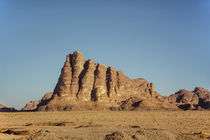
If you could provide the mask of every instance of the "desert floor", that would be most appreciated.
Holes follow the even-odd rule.
[[[38,139],[67,139],[78,140],[82,139],[87,140],[108,140],[133,139],[137,140],[156,139],[181,139],[179,140],[186,139],[210,139],[210,111],[72,111],[68,112],[29,112],[7,113],[0,113],[0,139],[4,140],[18,139],[22,140],[29,139],[33,140]]]

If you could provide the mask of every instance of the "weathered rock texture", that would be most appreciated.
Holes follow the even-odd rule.
[[[170,95],[168,98],[169,102],[175,104],[180,108],[184,110],[189,110],[189,109],[193,110],[202,109],[210,109],[210,92],[204,88],[196,87],[193,91],[183,90],[185,89],[180,90],[174,94]]]
[[[53,93],[51,92],[46,93],[44,96],[43,96],[41,100],[30,101],[30,102],[26,104],[24,108],[23,107],[21,111],[37,111],[37,108],[42,105],[45,105],[51,98]]]
[[[82,110],[101,109],[114,109],[121,110],[138,108],[140,106],[146,106],[149,108],[169,108],[170,104],[166,98],[158,94],[154,89],[154,83],[149,83],[145,80],[140,78],[138,79],[131,79],[124,75],[122,71],[117,71],[115,68],[96,63],[91,60],[85,61],[83,56],[80,52],[76,51],[72,54],[67,55],[66,60],[63,67],[59,78],[51,99],[44,103],[41,101],[38,106],[38,110]],[[135,99],[136,105],[128,104],[127,105],[132,107],[124,107],[126,101],[131,99]],[[128,102],[134,101],[133,100]]]
[[[16,112],[17,110],[13,107],[7,107],[1,104],[0,105],[0,112]]]
[[[35,101],[30,101],[30,102],[26,104],[22,110],[23,111],[33,111],[37,109],[38,105],[40,102],[40,100],[33,100]]]

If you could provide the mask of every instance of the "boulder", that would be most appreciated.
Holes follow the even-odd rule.
[[[185,110],[195,110],[210,109],[210,104],[209,106],[210,98],[210,92],[206,89],[200,87],[196,87],[193,91],[190,91],[183,89],[180,90],[174,94],[170,95],[168,98],[169,102],[177,105],[180,109]]]

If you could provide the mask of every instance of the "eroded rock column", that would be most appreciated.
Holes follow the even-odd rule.
[[[107,68],[106,66],[102,64],[98,64],[95,72],[95,78],[94,85],[91,96],[92,100],[97,101],[104,101],[106,100],[108,96],[107,93],[106,78],[106,74]]]
[[[72,77],[70,89],[70,94],[74,96],[75,98],[79,90],[79,80],[81,72],[83,71],[85,62],[84,57],[82,54],[77,51],[76,51],[71,55],[70,55],[72,67]]]
[[[88,60],[85,64],[85,65],[84,69],[80,75],[79,85],[80,87],[79,91],[77,95],[78,99],[82,101],[90,101],[91,99],[91,93],[93,88],[94,80],[94,73],[96,68],[96,64],[91,60]]]
[[[109,67],[107,70],[107,82],[108,96],[110,97],[116,94],[117,92],[117,70],[114,68],[113,67]]]
[[[70,61],[70,55],[67,55],[66,58],[66,60],[62,69],[61,72],[58,82],[54,90],[54,94],[57,94],[59,96],[65,96],[69,94],[70,94],[70,86],[72,78],[72,73]]]

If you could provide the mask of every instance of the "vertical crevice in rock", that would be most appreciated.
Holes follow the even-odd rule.
[[[117,73],[116,69],[112,68],[114,67],[110,67],[107,69],[106,76],[106,81],[107,79],[106,83],[107,87],[107,91],[108,97],[111,97],[112,95],[116,95],[117,91],[116,93],[117,90],[116,89]]]
[[[72,72],[71,77],[70,90],[70,95],[71,93],[71,87],[73,76],[74,71],[73,66],[73,55],[71,54],[69,54],[70,61],[71,69],[71,74]]]
[[[151,95],[153,95],[154,89],[154,84],[152,83],[148,84],[150,85],[149,91]]]
[[[89,60],[85,62],[84,69],[81,73],[79,77],[79,90],[77,94],[77,98],[80,100],[85,101],[90,101],[91,99],[91,92],[93,88],[94,78],[94,72],[96,68],[96,64],[91,60]]]
[[[61,72],[59,79],[53,93],[58,95],[59,96],[64,96],[70,93],[70,86],[72,77],[72,73],[70,61],[70,55],[67,55],[66,58],[66,60],[62,69]]]
[[[94,78],[93,87],[91,93],[91,100],[93,101],[97,101],[98,100],[96,94],[96,90],[94,90],[95,88],[96,76],[98,69],[99,65],[98,63],[94,72]]]
[[[120,92],[121,82],[119,71],[117,71],[116,74],[116,84],[115,89]]]
[[[106,73],[106,80],[107,92],[107,96],[110,97],[110,86],[111,79],[110,75],[111,77],[110,71],[110,67],[108,67]]]

